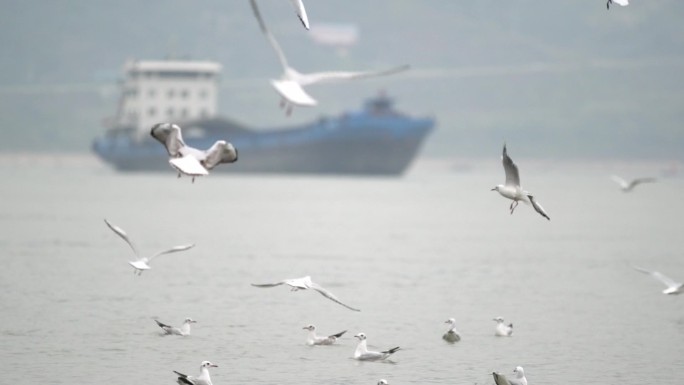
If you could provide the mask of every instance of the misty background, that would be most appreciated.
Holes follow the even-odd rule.
[[[684,81],[684,2],[677,0],[634,1],[627,7],[605,7],[605,0],[522,0],[506,2],[437,0],[311,0],[305,2],[312,27],[325,23],[353,24],[359,30],[359,42],[345,51],[315,43],[298,21],[288,0],[262,0],[260,4],[266,23],[282,46],[292,66],[302,72],[328,70],[370,70],[410,63],[412,70],[396,76],[308,88],[321,105],[313,109],[297,108],[289,119],[278,107],[279,98],[268,82],[282,72],[275,54],[260,31],[247,0],[106,1],[102,0],[4,1],[0,15],[0,123],[3,135],[0,152],[32,151],[88,153],[92,139],[104,132],[102,121],[115,114],[123,63],[129,59],[184,58],[219,61],[223,66],[219,105],[220,114],[257,129],[290,126],[359,107],[364,99],[383,90],[396,99],[398,109],[408,114],[435,116],[437,125],[421,153],[435,157],[498,157],[503,140],[508,141],[520,157],[557,158],[645,158],[682,161]]]

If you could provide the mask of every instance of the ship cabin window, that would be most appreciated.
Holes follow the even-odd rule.
[[[152,117],[156,115],[156,108],[154,107],[150,107],[148,110],[148,115]]]
[[[171,89],[167,91],[167,96],[169,99],[173,99],[175,95],[175,90]]]
[[[167,116],[170,117],[168,118],[173,117],[174,113],[174,109],[171,107],[167,109]]]

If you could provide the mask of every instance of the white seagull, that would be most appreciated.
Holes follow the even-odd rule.
[[[186,375],[176,371],[172,371],[179,376],[176,382],[180,385],[212,385],[212,384],[209,372],[209,367],[219,367],[208,361],[202,361],[200,369],[200,375],[196,377]]]
[[[306,341],[308,345],[331,345],[335,343],[337,339],[341,337],[347,330],[325,337],[321,336],[317,336],[315,332],[316,328],[314,325],[311,324],[302,328],[309,331],[309,333]]]
[[[358,79],[362,78],[386,75],[397,73],[409,69],[408,65],[401,66],[390,69],[378,71],[356,72],[343,72],[339,71],[331,72],[323,72],[303,74],[290,67],[283,51],[274,37],[265,25],[257,5],[256,0],[250,0],[253,11],[262,31],[265,35],[275,51],[283,68],[283,73],[280,79],[276,80],[271,80],[271,84],[280,95],[282,99],[280,104],[281,108],[285,108],[288,116],[291,114],[293,106],[311,107],[317,105],[317,101],[307,94],[303,87],[313,84],[323,82]]]
[[[497,324],[495,330],[495,335],[498,336],[511,336],[513,331],[513,324],[511,323],[510,322],[507,326],[504,322],[504,319],[501,317],[497,317],[492,319],[497,322]]]
[[[517,366],[513,371],[516,377],[512,378],[508,378],[503,375],[496,372],[492,372],[496,385],[528,385],[527,380],[524,374],[524,370],[521,366]]]
[[[221,163],[233,163],[237,161],[238,157],[237,151],[232,144],[222,140],[216,141],[208,150],[204,151],[188,146],[184,143],[181,133],[181,129],[178,125],[170,123],[159,123],[152,127],[150,135],[164,145],[170,157],[169,164],[179,172],[178,177],[180,177],[181,173],[192,177],[194,183],[195,177],[200,176],[208,175],[209,171]]]
[[[456,329],[455,323],[456,323],[454,318],[449,318],[445,323],[449,324],[449,328],[446,332],[442,337],[445,341],[452,343],[457,342],[461,340],[461,337],[459,333]]]
[[[650,275],[667,286],[667,288],[663,290],[663,294],[674,295],[680,294],[684,292],[684,283],[677,282],[659,272],[655,271],[651,271],[635,266],[633,266],[636,270],[646,274]]]
[[[310,29],[309,23],[307,15],[306,10],[302,1],[303,0],[291,0],[292,5],[295,9],[297,15],[304,27],[308,30]]]
[[[388,385],[388,381],[384,379],[380,379],[377,384],[378,385]]]
[[[327,290],[312,281],[310,276],[305,276],[305,277],[293,279],[288,279],[278,282],[274,283],[258,284],[251,284],[252,286],[264,288],[277,286],[285,284],[290,286],[292,291],[304,290],[309,289],[314,289],[325,297],[351,310],[356,311],[360,311],[360,310],[349,306],[341,302],[337,297]]]
[[[509,208],[512,215],[520,200],[530,205],[531,204],[537,212],[548,220],[551,220],[542,207],[529,192],[523,190],[520,184],[519,172],[517,167],[507,153],[506,144],[504,144],[502,156],[502,161],[506,177],[505,185],[500,184],[491,189],[491,191],[497,191],[504,197],[513,200]]]
[[[134,274],[141,275],[143,271],[151,269],[149,264],[155,257],[166,254],[187,250],[195,246],[194,244],[176,246],[170,249],[158,253],[150,257],[143,257],[141,258],[137,249],[123,229],[111,223],[106,218],[104,220],[107,226],[124,240],[131,248],[138,259],[134,261],[129,261],[129,264],[134,267]]]
[[[608,10],[609,8],[610,10],[610,5],[614,3],[615,3],[621,6],[625,6],[629,5],[629,0],[608,0],[606,4]]]
[[[185,336],[190,335],[190,328],[191,330],[190,324],[198,322],[190,318],[186,318],[183,323],[183,325],[179,328],[164,324],[156,320],[155,321],[160,328],[164,331],[164,335],[176,335]]]
[[[395,347],[382,352],[370,351],[367,348],[367,336],[363,333],[359,333],[353,337],[359,339],[359,342],[354,353],[354,358],[358,360],[365,361],[375,361],[387,359],[391,355],[400,349],[400,347]]]
[[[610,178],[618,184],[623,192],[631,192],[637,185],[645,183],[651,183],[656,182],[656,178],[650,177],[638,178],[634,179],[629,182],[620,177],[616,175],[612,175]]]

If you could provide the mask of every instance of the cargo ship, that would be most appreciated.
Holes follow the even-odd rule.
[[[365,100],[361,108],[332,116],[324,116],[312,122],[294,126],[264,129],[256,129],[218,115],[216,110],[218,83],[221,67],[219,63],[204,61],[131,61],[124,66],[124,78],[117,112],[103,135],[92,142],[93,151],[104,161],[118,170],[128,172],[169,171],[168,157],[163,147],[149,135],[150,127],[161,121],[175,122],[182,127],[184,141],[190,146],[204,150],[220,139],[231,142],[239,151],[239,162],[217,167],[214,172],[399,175],[405,172],[419,152],[422,144],[434,127],[435,121],[430,117],[412,117],[394,109],[393,100],[383,93]]]

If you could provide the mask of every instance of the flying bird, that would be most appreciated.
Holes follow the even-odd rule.
[[[219,367],[208,361],[202,361],[200,369],[200,375],[196,377],[186,375],[176,371],[172,371],[178,375],[177,382],[180,385],[212,385],[212,384],[209,372],[209,367]]]
[[[160,123],[153,126],[150,133],[154,138],[164,145],[170,157],[169,161],[170,165],[178,171],[178,177],[184,174],[192,177],[193,184],[196,176],[201,176],[208,175],[209,171],[221,163],[233,163],[237,161],[238,157],[238,153],[232,144],[222,140],[216,141],[210,148],[205,151],[188,146],[184,143],[181,133],[181,129],[178,125],[170,123]]]
[[[134,267],[134,274],[141,275],[143,271],[151,269],[149,263],[155,258],[161,255],[187,250],[195,246],[194,244],[176,246],[170,249],[158,253],[150,257],[143,257],[141,258],[137,249],[126,233],[123,229],[111,223],[106,219],[103,220],[110,229],[124,240],[131,248],[138,259],[134,261],[129,261],[129,264]]]
[[[449,324],[449,328],[446,332],[442,337],[445,341],[452,343],[457,342],[461,340],[461,337],[455,326],[455,319],[453,318],[449,318],[445,323]]]
[[[355,72],[344,72],[340,71],[330,72],[321,72],[304,74],[297,71],[289,65],[282,49],[272,34],[268,29],[261,16],[256,0],[250,0],[251,5],[255,16],[259,24],[260,28],[275,51],[283,69],[283,73],[280,79],[276,80],[271,80],[271,84],[281,97],[280,107],[285,109],[288,116],[292,113],[293,106],[309,107],[317,105],[317,101],[308,94],[303,87],[316,83],[358,79],[392,74],[407,70],[409,66],[405,65],[385,70],[377,71]]]
[[[492,372],[496,385],[528,385],[527,380],[524,374],[524,370],[521,366],[517,366],[514,370],[515,377],[508,378],[503,375],[496,372]]]
[[[629,182],[620,177],[616,175],[612,175],[610,178],[618,184],[623,192],[631,192],[637,185],[645,183],[652,183],[657,181],[656,178],[650,177],[638,178],[634,179]]]
[[[307,15],[306,10],[302,1],[303,0],[291,0],[292,5],[295,9],[297,15],[304,27],[308,30],[310,29],[309,23]]]
[[[186,318],[183,323],[181,327],[179,328],[164,324],[156,320],[155,321],[160,328],[164,331],[164,335],[176,335],[185,336],[190,335],[190,328],[191,330],[190,324],[198,322],[190,318]]]
[[[316,328],[314,325],[311,324],[302,328],[309,331],[307,339],[307,345],[330,345],[334,344],[337,340],[339,338],[346,332],[346,330],[326,337],[321,336],[317,336],[315,332]]]
[[[351,310],[356,311],[360,311],[360,310],[349,306],[341,302],[337,297],[327,290],[312,281],[310,276],[306,276],[301,278],[289,279],[274,283],[258,284],[251,284],[252,286],[264,288],[272,287],[281,285],[285,284],[290,286],[292,291],[311,289],[315,290],[325,297]]]
[[[615,3],[621,6],[626,6],[629,4],[629,0],[608,0],[606,4],[608,10],[609,8],[610,10],[610,5],[614,3]]]
[[[502,161],[505,173],[506,180],[504,185],[499,184],[490,190],[493,191],[497,191],[504,197],[513,200],[509,208],[512,215],[520,200],[527,204],[531,204],[538,213],[548,220],[551,218],[546,213],[543,208],[536,200],[532,194],[522,189],[519,176],[518,168],[507,153],[506,144],[504,144],[502,156]]]
[[[495,335],[498,336],[511,336],[513,331],[513,324],[511,323],[510,322],[507,326],[504,322],[504,319],[501,317],[497,317],[492,319],[497,323],[495,330]]]
[[[400,347],[395,347],[382,352],[370,351],[367,348],[367,337],[363,332],[353,336],[360,340],[359,341],[354,354],[354,358],[358,360],[365,361],[375,361],[387,359],[391,355],[400,349]]]
[[[680,294],[684,292],[684,283],[677,282],[661,273],[656,271],[651,271],[635,266],[633,266],[636,270],[646,274],[650,275],[667,286],[667,288],[663,290],[663,294],[674,295]]]

